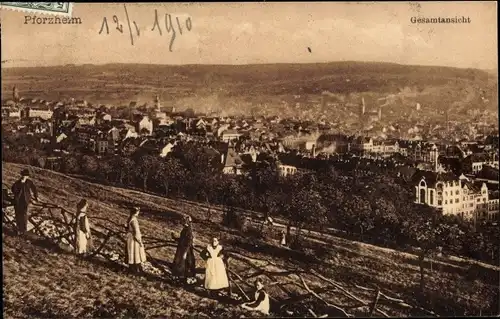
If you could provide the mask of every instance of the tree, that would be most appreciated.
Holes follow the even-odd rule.
[[[318,192],[310,189],[299,189],[291,197],[288,212],[288,216],[290,220],[296,228],[296,242],[299,242],[302,228],[306,225],[323,225],[327,222],[326,213],[326,208],[322,205],[320,196]]]
[[[70,174],[78,174],[80,171],[80,164],[78,160],[73,156],[68,156],[63,158],[63,169],[65,173]]]
[[[115,157],[114,157],[112,161],[112,165],[115,170],[118,181],[121,184],[123,184],[124,178],[127,177],[128,183],[129,184],[134,171],[135,164],[133,160],[127,157],[117,156]]]
[[[158,168],[155,172],[155,176],[158,180],[162,182],[165,192],[165,196],[169,196],[169,188],[172,183],[178,183],[179,180],[186,177],[186,173],[183,168],[178,159],[170,156],[167,156],[164,161],[159,160]]]
[[[222,200],[224,207],[225,212],[223,222],[223,224],[229,227],[233,227],[241,230],[244,226],[244,216],[238,215],[235,208],[239,201],[242,196],[244,196],[244,189],[242,189],[241,184],[236,178],[232,177],[226,177],[221,179],[222,185],[221,189],[222,193]]]
[[[419,209],[403,223],[404,228],[415,246],[420,248],[419,262],[420,266],[420,289],[423,291],[425,287],[425,259],[437,251],[441,247],[456,247],[459,237],[464,234],[456,224],[445,223],[446,218],[441,216],[434,208],[426,206],[417,206]]]
[[[353,201],[352,199],[351,205],[348,210],[350,215],[354,220],[354,226],[359,229],[361,240],[363,240],[364,234],[368,232],[375,227],[374,217],[372,213],[370,203],[366,200],[358,196],[353,196]]]
[[[265,154],[259,154],[261,159],[256,166],[255,170],[252,175],[253,186],[253,190],[256,196],[265,215],[264,220],[267,220],[270,212],[270,208],[272,205],[269,201],[272,197],[268,195],[279,188],[280,177],[279,174],[278,164],[273,158],[268,156],[264,158],[263,155]]]
[[[98,166],[99,176],[105,180],[106,181],[111,181],[111,175],[114,171],[115,168],[113,167],[112,163],[113,162],[108,159],[101,159],[103,160],[99,161]]]
[[[491,223],[484,226],[482,232],[484,236],[485,240],[485,252],[489,257],[491,261],[498,261],[500,254],[500,245],[498,244],[500,241],[500,227],[496,224],[491,224]]]
[[[89,175],[94,176],[96,175],[99,167],[97,160],[92,156],[86,155],[85,154],[82,158],[81,165],[84,172]]]
[[[368,201],[360,196],[356,195],[347,194],[347,196],[342,197],[343,199],[337,212],[337,223],[346,231],[350,234],[360,234],[362,239],[364,233],[374,228],[374,220],[369,201]]]
[[[37,155],[33,156],[33,160],[36,162],[36,166],[37,166],[41,168],[45,168],[46,162],[45,158],[41,156],[35,156]]]
[[[388,239],[392,240],[396,239],[397,230],[399,227],[399,217],[395,206],[393,202],[387,200],[383,197],[375,199],[375,201],[372,205],[373,216],[374,220],[375,228],[378,236],[381,236],[384,241]]]
[[[137,172],[138,176],[142,179],[143,185],[143,190],[146,191],[147,189],[147,183],[149,178],[155,174],[159,167],[159,160],[157,157],[150,155],[143,155],[138,158],[136,165],[137,163]]]

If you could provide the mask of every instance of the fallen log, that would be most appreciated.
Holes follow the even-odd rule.
[[[345,315],[347,317],[354,317],[353,315],[349,314],[343,309],[342,308],[335,305],[331,304],[318,295],[318,294],[310,289],[301,275],[298,275],[304,286],[304,287],[308,292],[321,301],[326,305],[339,311]]]
[[[265,286],[270,287],[277,285],[283,285],[292,284],[296,284],[296,281],[291,279],[283,281],[278,281],[270,283]]]
[[[235,272],[231,270],[229,270],[230,273],[236,277],[246,285],[252,288],[253,289],[255,288],[247,282],[242,279],[240,275],[239,275]],[[277,302],[277,301],[274,297],[270,296],[268,297],[275,302]],[[250,301],[250,297],[249,299],[247,295],[247,297]]]
[[[308,292],[305,294],[301,295],[290,298],[281,302],[280,308],[282,308],[287,305],[297,303],[302,301],[310,297],[312,293]],[[344,309],[354,309],[366,306],[362,304],[350,305],[341,305],[333,303],[332,304],[338,307],[340,307]],[[327,287],[323,287],[317,290],[316,291],[317,294],[330,292],[334,289],[337,289],[334,287],[329,286]]]
[[[61,208],[61,213],[66,224],[66,225],[70,225],[71,226],[73,222],[73,217],[74,217],[72,213],[71,216],[72,217],[70,221],[68,221],[68,219],[66,215],[66,211],[62,209]]]
[[[440,317],[432,311],[421,307],[419,306],[414,306],[401,299],[391,297],[381,292],[380,293],[380,297],[381,297],[387,300],[393,302],[402,307],[410,309],[417,309],[427,313],[433,316]],[[375,291],[376,289],[365,287],[355,284],[354,286],[357,288],[368,291]]]
[[[314,311],[309,308],[307,308],[308,312],[314,317],[317,318],[318,317]]]
[[[311,269],[311,273],[318,278],[328,282],[333,285],[340,290],[347,296],[352,299],[359,302],[360,303],[366,307],[369,303],[355,296],[344,288],[344,287],[330,279],[327,278],[318,273],[313,269]],[[374,310],[386,317],[389,317],[386,313],[377,308]]]
[[[377,289],[375,298],[371,307],[370,306],[369,317],[372,317],[373,313],[375,310],[377,306],[378,301],[380,297],[380,291],[381,290]]]
[[[243,295],[246,299],[248,301],[250,301],[251,300],[241,287],[238,283],[232,280],[231,279],[231,283],[233,283]]]
[[[342,291],[345,295],[356,301],[363,304],[364,305],[368,305],[368,302],[365,301],[355,296],[338,283],[333,281],[333,280],[327,278],[318,273],[313,269],[311,269],[311,274],[312,274],[316,277],[325,281],[331,284],[335,287]]]
[[[54,216],[54,214],[50,208],[46,210],[48,211],[50,216],[52,219],[52,224],[53,224],[55,229],[60,236],[61,236],[62,233],[59,226],[62,225],[66,226],[64,223]]]
[[[168,243],[166,243],[159,245],[149,246],[145,249],[148,250],[150,250],[160,248],[168,247],[172,247],[176,248],[176,245]],[[144,246],[149,245],[151,244],[147,243],[149,244],[143,243],[146,245]]]
[[[93,257],[99,254],[103,249],[109,240],[113,235],[113,234],[110,230],[104,240],[98,248],[98,249],[91,253],[90,257]]]

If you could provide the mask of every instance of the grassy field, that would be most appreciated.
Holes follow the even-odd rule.
[[[193,216],[196,243],[198,247],[206,245],[212,236],[220,236],[223,245],[233,251],[236,257],[231,263],[231,269],[244,278],[256,276],[258,271],[252,264],[261,268],[275,282],[266,281],[270,294],[278,304],[284,303],[288,296],[274,284],[281,280],[280,274],[287,271],[306,270],[302,277],[311,289],[317,290],[326,284],[311,274],[312,270],[338,283],[367,304],[372,301],[374,293],[360,287],[379,287],[384,294],[401,299],[413,305],[419,304],[441,315],[478,315],[496,311],[498,306],[493,304],[498,298],[498,277],[470,270],[479,266],[462,261],[458,263],[435,262],[433,269],[426,272],[427,288],[425,295],[417,293],[419,282],[419,269],[415,256],[348,241],[331,236],[319,236],[312,234],[306,237],[312,251],[309,255],[279,247],[276,241],[260,242],[251,240],[244,234],[221,226],[219,213],[215,212],[212,221],[205,221],[205,209],[196,204],[114,187],[98,185],[54,172],[33,168],[34,177],[43,201],[54,203],[73,211],[81,197],[90,201],[89,217],[104,217],[110,220],[109,227],[125,223],[130,205],[140,205],[143,211],[140,221],[146,247],[152,259],[159,263],[168,264],[172,259],[176,249],[167,245],[156,247],[148,244],[154,240],[169,239],[172,232],[179,234],[181,227],[181,213]],[[126,275],[118,265],[97,259],[76,265],[73,256],[49,243],[33,239],[31,243],[12,236],[4,228],[4,314],[6,318],[29,317],[63,318],[74,317],[165,317],[172,318],[198,313],[209,317],[238,316],[242,314],[235,306],[228,303],[218,303],[206,297],[202,288],[198,286],[188,291],[175,285],[168,275],[137,277]],[[378,308],[389,316],[421,315],[418,310],[387,302],[381,302]],[[23,165],[3,163],[3,183],[10,186],[18,177]],[[353,306],[353,302],[337,288],[321,295],[332,304]],[[290,296],[308,293],[294,283],[284,285]],[[366,315],[369,307],[353,307],[350,314],[361,316]],[[300,278],[294,275],[284,278],[291,281],[300,282]],[[121,245],[115,242],[111,247],[120,252]],[[202,272],[203,262],[197,257],[197,266]],[[323,311],[320,306],[311,306],[317,313]],[[308,315],[296,311],[293,316]]]

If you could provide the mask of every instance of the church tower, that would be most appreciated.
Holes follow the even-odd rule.
[[[156,110],[157,112],[161,112],[161,105],[159,95],[156,95],[155,100],[155,104]]]
[[[19,93],[17,86],[14,86],[13,89],[13,101],[17,104],[19,101],[20,100]]]
[[[366,108],[365,103],[364,97],[362,97],[362,102],[361,111],[361,115],[364,115],[365,113],[365,106]]]

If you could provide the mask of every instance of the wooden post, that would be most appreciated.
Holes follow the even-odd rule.
[[[231,298],[232,296],[232,288],[231,281],[230,266],[229,261],[230,257],[228,255],[226,258],[226,263],[225,261],[226,267],[226,273],[228,277],[228,287],[227,291],[228,293],[228,297]]]
[[[375,298],[373,303],[370,308],[369,317],[373,317],[372,316],[375,310],[380,297],[380,291],[381,290],[377,289]]]

